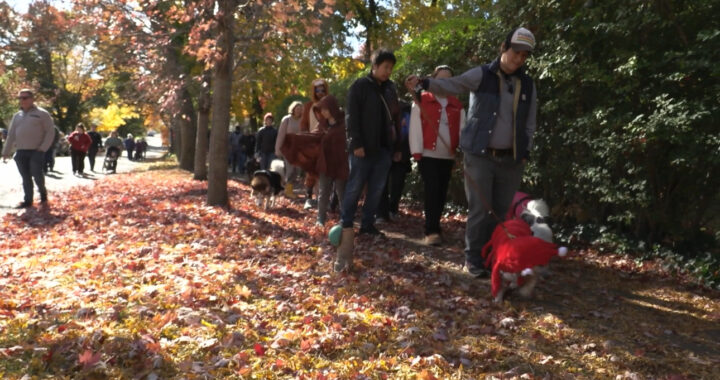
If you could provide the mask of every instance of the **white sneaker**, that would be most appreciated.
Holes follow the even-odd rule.
[[[311,199],[307,199],[305,203],[303,208],[306,210],[312,209],[314,207],[312,202]]]

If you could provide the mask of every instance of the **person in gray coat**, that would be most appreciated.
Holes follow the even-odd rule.
[[[465,235],[465,270],[476,277],[489,277],[481,252],[496,225],[506,213],[521,182],[523,172],[531,147],[536,125],[537,102],[534,81],[525,73],[524,66],[526,60],[535,47],[535,36],[527,29],[520,27],[509,32],[501,45],[499,57],[490,63],[473,68],[458,76],[441,79],[426,78],[422,81],[415,76],[409,76],[405,83],[410,91],[422,89],[441,95],[455,95],[463,93],[470,93],[467,121],[460,134],[460,148],[464,151],[465,191],[469,207]]]
[[[15,208],[27,208],[32,206],[33,202],[33,179],[40,194],[41,203],[46,203],[48,199],[47,191],[45,186],[44,177],[45,152],[49,149],[55,137],[54,123],[49,113],[45,109],[35,106],[33,90],[27,89],[21,89],[18,94],[21,109],[13,116],[10,126],[6,143],[2,150],[3,162],[8,162],[12,149],[16,149],[14,157],[23,182],[24,200]]]

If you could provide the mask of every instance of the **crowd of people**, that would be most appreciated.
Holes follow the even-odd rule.
[[[341,236],[335,262],[335,271],[341,271],[350,267],[353,255],[355,231],[354,222],[359,200],[364,197],[358,234],[384,235],[375,225],[397,217],[406,175],[411,169],[411,160],[416,161],[424,189],[424,242],[429,245],[443,245],[442,216],[446,205],[448,189],[458,151],[462,149],[465,190],[468,206],[465,236],[465,270],[476,277],[488,276],[481,254],[482,248],[489,239],[492,231],[505,214],[520,184],[536,126],[537,98],[533,80],[524,72],[524,63],[536,45],[534,35],[526,28],[516,28],[508,33],[500,45],[498,57],[490,63],[476,67],[456,76],[451,67],[440,64],[429,77],[408,76],[404,84],[412,99],[412,106],[401,101],[396,86],[390,79],[396,60],[392,52],[384,50],[374,52],[370,74],[353,82],[347,94],[345,108],[340,107],[324,79],[313,80],[310,100],[304,106],[296,102],[291,105],[278,130],[274,129],[272,113],[265,115],[263,126],[256,135],[256,153],[262,169],[268,169],[272,160],[277,157],[285,161],[287,172],[285,179],[291,192],[300,170],[305,172],[306,209],[314,207],[313,192],[317,189],[317,225],[324,226],[327,221],[327,211],[334,197],[340,207]],[[467,93],[471,96],[468,111],[456,96]]]
[[[15,208],[27,208],[33,205],[34,183],[38,190],[41,204],[45,204],[49,200],[45,184],[45,174],[55,171],[56,154],[67,144],[71,160],[73,174],[77,176],[85,176],[85,157],[88,159],[90,171],[95,172],[96,157],[104,146],[106,153],[104,168],[112,172],[116,171],[118,158],[122,149],[128,149],[128,158],[136,160],[144,159],[147,148],[147,144],[142,137],[133,139],[131,134],[124,142],[117,137],[117,131],[113,131],[103,144],[102,137],[93,124],[88,132],[83,123],[78,123],[73,132],[66,136],[55,126],[51,116],[45,109],[35,105],[34,92],[30,89],[23,89],[18,92],[18,100],[20,104],[20,110],[14,114],[8,130],[0,135],[0,149],[2,153],[3,162],[7,162],[12,155],[22,179],[24,198]]]
[[[465,190],[468,206],[465,240],[466,271],[478,277],[487,275],[481,253],[494,228],[506,213],[520,184],[536,128],[537,96],[533,81],[524,71],[524,63],[536,45],[534,35],[526,28],[516,28],[508,33],[495,60],[455,76],[452,68],[440,64],[429,77],[408,76],[404,84],[412,98],[412,105],[401,102],[396,84],[390,79],[396,60],[392,51],[380,50],[373,54],[371,71],[350,86],[344,109],[330,92],[328,84],[323,78],[312,81],[308,103],[293,102],[276,130],[272,113],[264,114],[263,125],[255,135],[237,125],[229,139],[229,167],[234,172],[244,173],[257,159],[257,169],[269,170],[274,159],[284,159],[286,195],[294,199],[294,186],[301,180],[300,173],[304,171],[305,209],[317,208],[316,225],[326,226],[329,208],[339,207],[339,223],[342,230],[334,268],[340,272],[351,265],[354,248],[354,220],[360,198],[364,197],[358,233],[379,236],[384,235],[375,225],[398,215],[405,178],[411,167],[411,159],[416,161],[424,186],[425,243],[429,245],[443,244],[442,217],[457,150],[462,150]],[[59,133],[48,112],[34,105],[32,90],[19,91],[20,111],[13,117],[2,152],[4,160],[8,160],[11,149],[17,149],[14,157],[23,180],[25,199],[18,207],[29,207],[33,201],[33,179],[43,202],[47,201],[43,171],[52,170],[53,147],[59,142]],[[84,158],[88,157],[91,171],[95,170],[95,158],[103,143],[94,125],[87,133],[84,124],[78,124],[69,137],[73,174],[84,175]],[[104,144],[116,159],[124,148],[129,160],[143,160],[147,146],[145,141],[130,134],[122,141],[114,131]],[[468,112],[456,95],[470,93]]]

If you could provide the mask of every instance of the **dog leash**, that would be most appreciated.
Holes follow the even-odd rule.
[[[493,216],[498,224],[510,239],[514,239],[515,237],[503,224],[503,220],[496,214],[483,194],[478,184],[470,176],[463,168],[463,173],[466,180],[479,196],[479,198],[485,209],[488,210],[489,214]],[[412,92],[414,102],[418,107],[421,116],[421,120],[426,118],[421,105],[421,94],[422,90]],[[439,132],[439,124],[435,129],[436,134],[441,141],[446,147],[448,151],[452,151],[452,149],[445,139]]]

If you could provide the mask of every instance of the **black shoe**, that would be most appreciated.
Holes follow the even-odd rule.
[[[32,203],[30,202],[22,202],[15,206],[15,209],[21,209],[28,208],[32,206]]]
[[[373,225],[365,227],[361,227],[359,231],[359,234],[365,234],[379,236],[385,236],[383,232],[380,231]]]
[[[42,196],[41,194],[41,203],[43,203],[43,204],[48,202],[48,199],[47,194],[43,194]]]
[[[464,268],[464,271],[477,278],[489,278],[491,273],[490,272],[490,271],[485,268],[481,266],[478,266],[467,261],[466,260]]]

